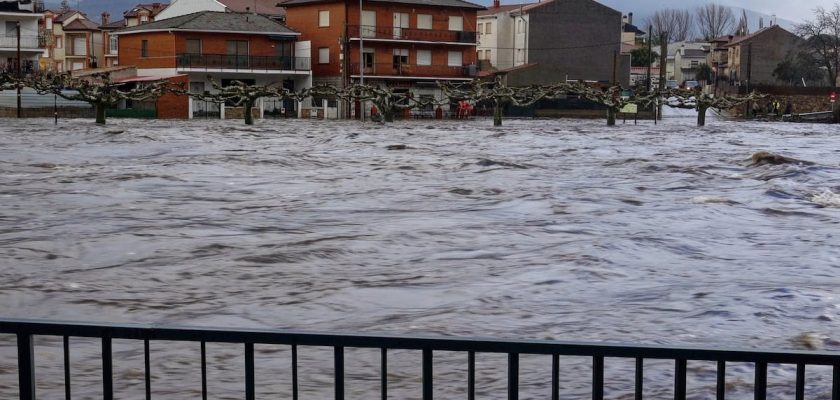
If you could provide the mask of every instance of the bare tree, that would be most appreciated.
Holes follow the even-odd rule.
[[[809,50],[811,51],[821,67],[825,69],[829,86],[835,86],[838,74],[840,71],[840,4],[835,3],[833,7],[827,10],[822,7],[815,8],[815,19],[811,21],[807,21],[802,24],[796,26],[796,33],[805,39]]]
[[[708,41],[732,32],[734,23],[734,16],[731,8],[723,5],[711,3],[698,7],[696,11],[697,21],[697,28],[700,35],[704,40]]]
[[[670,43],[675,42],[684,41],[690,37],[693,31],[694,23],[691,13],[687,10],[682,9],[664,9],[656,12],[648,18],[648,24],[652,29],[651,33],[653,38],[660,38],[663,32],[667,34],[667,41]]]

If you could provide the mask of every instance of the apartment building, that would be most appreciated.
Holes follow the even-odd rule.
[[[0,37],[0,68],[11,71],[17,70],[18,64],[17,48],[18,44],[18,26],[19,30],[21,52],[20,63],[21,72],[35,72],[39,67],[38,59],[45,49],[45,44],[42,37],[39,33],[39,21],[43,16],[43,3],[30,1],[6,1],[0,3],[0,23],[5,28],[4,35]]]
[[[103,58],[102,35],[97,23],[91,21],[85,13],[72,9],[65,9],[61,10],[45,10],[43,22],[40,29],[46,41],[46,49],[40,62],[45,70],[60,72],[100,67]]]

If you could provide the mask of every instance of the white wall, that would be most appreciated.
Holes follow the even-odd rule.
[[[158,14],[155,18],[156,21],[189,14],[202,11],[212,11],[223,12],[227,9],[223,4],[215,0],[173,0],[170,5]]]

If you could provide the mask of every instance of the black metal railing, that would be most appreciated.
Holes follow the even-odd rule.
[[[477,33],[474,31],[457,31],[422,29],[406,28],[387,26],[348,25],[348,37],[353,38],[378,39],[424,41],[475,44],[477,43]]]
[[[366,75],[381,76],[427,77],[432,78],[438,77],[443,78],[466,78],[475,77],[477,73],[477,69],[476,65],[457,66],[437,65],[427,65],[384,63],[376,63],[368,66],[363,70]],[[349,64],[350,75],[358,75],[360,71],[358,63]]]
[[[754,363],[754,399],[763,400],[767,397],[768,364],[791,364],[796,366],[795,399],[804,400],[806,365],[832,366],[832,400],[840,399],[840,353],[807,351],[756,351],[582,343],[539,340],[504,340],[473,338],[449,338],[319,333],[249,329],[178,328],[149,325],[126,325],[53,322],[5,319],[0,321],[0,334],[12,334],[17,336],[17,358],[20,399],[35,399],[34,336],[63,336],[65,398],[70,399],[70,376],[69,337],[101,338],[103,399],[111,400],[114,394],[112,339],[140,340],[144,343],[145,398],[151,399],[150,343],[154,341],[185,341],[201,343],[201,365],[202,397],[207,397],[206,343],[237,343],[243,345],[245,399],[255,399],[255,377],[254,344],[291,345],[292,379],[292,399],[298,399],[298,346],[317,346],[333,348],[334,386],[335,399],[342,400],[345,394],[344,348],[380,349],[380,388],[383,399],[387,398],[388,350],[421,350],[422,399],[433,399],[433,362],[435,352],[461,352],[467,355],[467,397],[474,400],[476,391],[475,379],[476,369],[475,357],[477,353],[507,354],[507,396],[509,400],[519,399],[519,366],[520,354],[551,356],[551,399],[559,399],[560,356],[578,356],[591,357],[591,396],[593,400],[603,400],[605,383],[604,376],[605,358],[619,358],[635,360],[635,399],[643,399],[643,389],[645,360],[674,360],[674,399],[685,400],[687,393],[687,360],[717,361],[716,399],[721,400],[726,396],[726,363],[741,362]]]
[[[178,68],[211,70],[218,69],[225,69],[251,71],[310,71],[310,57],[278,56],[260,56],[238,55],[214,54],[181,53],[176,55],[176,65]]]

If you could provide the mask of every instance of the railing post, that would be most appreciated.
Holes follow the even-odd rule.
[[[684,359],[676,359],[675,362],[675,379],[674,400],[686,400],[686,385],[687,361]]]
[[[34,347],[32,335],[21,333],[17,333],[18,360],[19,388],[20,400],[35,400],[35,395],[34,357]]]
[[[604,356],[593,356],[593,360],[592,395],[592,400],[603,400],[604,396]]]
[[[765,400],[767,393],[767,362],[755,362],[755,377],[754,390],[755,388],[754,396],[755,400]]]
[[[255,400],[255,383],[254,360],[254,343],[245,343],[245,356],[246,400]]]
[[[108,400],[113,400],[113,375],[112,352],[112,341],[110,337],[102,336],[102,365],[103,387],[103,399]]]
[[[423,400],[433,400],[433,354],[431,349],[423,349],[422,354],[422,372]]]
[[[344,400],[344,348],[339,346],[334,347],[335,389],[335,400]]]
[[[515,353],[508,353],[508,400],[518,400],[519,388],[519,354]]]

